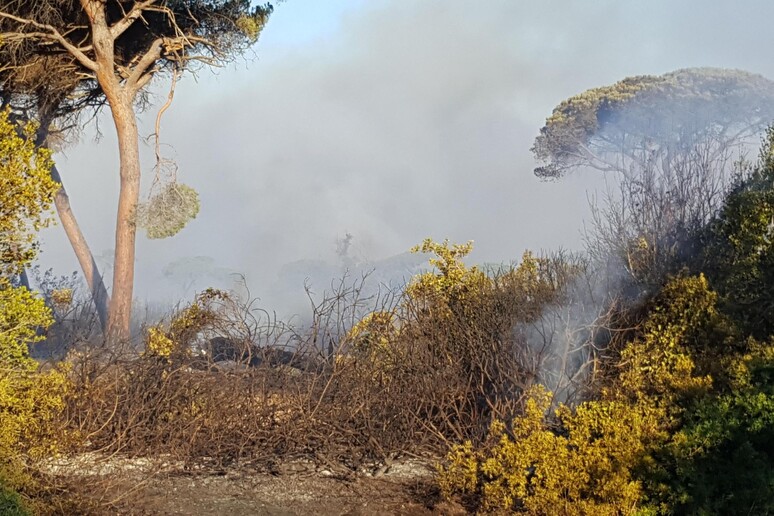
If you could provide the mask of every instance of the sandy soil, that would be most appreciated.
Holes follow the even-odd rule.
[[[127,475],[110,488],[117,498],[124,498],[105,513],[125,515],[225,515],[231,516],[274,515],[280,516],[301,515],[419,515],[442,514],[451,515],[466,514],[461,508],[441,501],[437,490],[434,485],[432,467],[421,462],[409,462],[396,465],[377,478],[367,475],[360,475],[343,478],[328,471],[310,468],[297,464],[281,468],[273,474],[242,471],[231,471],[216,475],[193,474],[170,472],[155,475],[149,479],[134,475]],[[89,483],[86,476],[83,481]]]

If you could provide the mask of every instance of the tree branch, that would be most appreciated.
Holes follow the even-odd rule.
[[[120,20],[111,26],[110,29],[111,36],[115,39],[125,32],[134,22],[142,17],[144,10],[156,3],[158,0],[145,0],[141,2],[136,2],[130,11]]]
[[[4,12],[0,12],[0,18],[4,18],[26,26],[31,26],[48,32],[27,32],[5,33],[5,37],[9,39],[38,39],[57,43],[85,67],[90,70],[95,72],[99,69],[97,63],[86,55],[83,48],[75,46],[62,35],[57,29],[50,25],[39,23],[35,21],[15,16]]]
[[[148,81],[141,81],[149,68],[161,58],[162,52],[165,42],[162,38],[154,40],[149,49],[142,56],[133,69],[126,82],[126,86],[133,94],[145,85]]]

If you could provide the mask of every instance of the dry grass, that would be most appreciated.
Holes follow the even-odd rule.
[[[410,457],[441,457],[452,443],[483,440],[492,419],[508,420],[521,411],[522,393],[545,374],[546,364],[569,363],[574,353],[590,361],[589,340],[597,337],[592,331],[576,342],[564,338],[562,347],[552,340],[556,336],[534,331],[539,327],[546,331],[545,307],[561,305],[571,274],[556,262],[544,264],[552,274],[541,290],[522,291],[514,281],[493,281],[484,296],[473,296],[441,318],[427,311],[427,304],[401,292],[365,298],[362,279],[313,303],[313,321],[302,331],[286,326],[267,313],[224,293],[207,291],[192,306],[181,310],[161,329],[175,346],[168,354],[96,346],[68,354],[74,386],[63,424],[73,437],[70,456],[98,457],[101,464],[115,464],[118,459],[148,460],[146,469],[131,472],[138,489],[172,466],[175,470],[197,473],[221,473],[238,467],[273,473],[289,463],[310,463],[346,478],[365,471],[377,474]],[[390,313],[393,321],[387,345],[365,350],[349,330],[369,312]],[[94,478],[89,490],[102,495],[85,497],[101,507],[111,507],[121,502],[110,498],[126,469],[105,467]],[[584,364],[577,364],[567,377],[581,395],[588,380]]]

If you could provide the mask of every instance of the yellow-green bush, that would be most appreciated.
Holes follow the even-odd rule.
[[[577,514],[581,515],[628,514],[666,508],[651,506],[650,494],[661,488],[655,478],[664,474],[664,457],[674,453],[686,439],[680,432],[685,399],[696,400],[707,394],[712,385],[712,378],[698,370],[691,356],[702,351],[700,337],[723,321],[714,309],[717,297],[709,288],[705,278],[700,276],[673,280],[655,302],[638,338],[631,341],[622,351],[613,372],[596,400],[588,401],[574,409],[561,405],[550,415],[551,394],[538,385],[528,392],[523,413],[508,427],[501,422],[494,422],[484,445],[476,447],[470,442],[452,448],[439,472],[441,490],[448,497],[458,494],[471,496],[482,510],[514,510],[537,514]]]
[[[65,373],[59,370],[40,372],[36,361],[29,357],[28,345],[41,339],[37,332],[52,323],[50,311],[39,298],[24,288],[14,288],[5,280],[0,280],[0,480],[18,486],[25,483],[22,466],[27,459],[36,459],[54,453],[60,438],[57,416],[64,407],[64,399],[69,384]]]
[[[494,338],[507,339],[506,334],[511,333],[515,324],[527,322],[539,315],[545,307],[555,301],[568,281],[578,272],[577,268],[561,259],[538,258],[529,252],[525,252],[520,263],[515,266],[489,274],[475,266],[467,266],[463,260],[472,250],[472,241],[465,244],[449,244],[448,240],[441,243],[426,239],[422,244],[413,248],[413,252],[431,253],[436,256],[428,261],[434,270],[415,276],[407,287],[402,307],[403,313],[400,318],[404,326],[412,326],[422,332],[437,328],[439,333],[458,340],[482,338],[487,339]]]
[[[168,361],[185,357],[190,354],[192,341],[196,339],[197,335],[217,319],[215,304],[231,301],[227,293],[214,289],[207,289],[196,297],[195,301],[174,316],[167,327],[161,323],[148,328],[145,337],[145,355],[160,357]]]
[[[670,282],[663,288],[643,325],[642,336],[630,342],[621,354],[619,373],[604,391],[607,396],[621,397],[633,401],[657,402],[662,405],[672,403],[680,397],[695,396],[708,390],[712,384],[712,378],[708,375],[697,375],[696,359],[705,356],[711,360],[716,360],[718,355],[704,339],[708,338],[708,329],[718,327],[723,321],[716,309],[717,295],[711,290],[705,277],[700,275],[695,277],[679,278]]]
[[[48,213],[54,194],[60,186],[50,179],[49,170],[51,163],[49,151],[36,148],[34,144],[34,125],[20,127],[9,120],[7,112],[0,112],[0,487],[14,489],[24,486],[30,480],[24,467],[29,461],[53,453],[60,437],[57,426],[57,415],[63,408],[68,382],[65,374],[60,371],[40,372],[38,364],[29,355],[28,345],[42,339],[42,332],[53,322],[50,310],[45,305],[43,300],[23,287],[14,287],[10,279],[34,258],[36,253],[35,231],[50,221]]]
[[[364,361],[374,380],[388,381],[392,370],[400,365],[402,357],[402,347],[399,343],[400,335],[399,321],[391,311],[375,311],[366,315],[347,332],[346,339],[349,344],[349,354],[337,357],[337,365],[343,367],[351,366],[354,360],[360,360],[361,369]]]
[[[473,247],[472,241],[465,244],[454,244],[450,246],[448,240],[441,243],[437,243],[427,238],[422,244],[412,248],[412,252],[432,253],[436,256],[428,261],[437,270],[418,275],[414,278],[407,288],[408,296],[413,299],[422,301],[424,308],[439,315],[448,315],[450,310],[450,303],[460,302],[482,294],[489,285],[489,280],[483,272],[474,267],[467,267],[462,260],[466,256],[472,251]]]
[[[7,111],[0,111],[0,274],[13,274],[19,272],[20,267],[30,262],[34,258],[36,251],[36,231],[50,223],[49,209],[59,185],[51,179],[49,171],[52,164],[49,150],[37,148],[34,143],[35,124],[28,124],[21,127],[9,120]]]
[[[637,506],[644,489],[634,473],[647,459],[654,444],[665,439],[661,426],[662,412],[657,408],[610,401],[584,403],[573,412],[562,405],[555,413],[554,418],[546,418],[551,402],[551,394],[537,386],[528,393],[523,416],[515,418],[509,431],[501,421],[492,425],[487,443],[477,449],[469,441],[452,449],[439,473],[439,482],[443,493],[448,497],[458,493],[473,496],[483,510],[520,510],[533,514],[577,514],[581,515],[628,514]]]

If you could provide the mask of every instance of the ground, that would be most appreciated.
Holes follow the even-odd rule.
[[[199,477],[173,476],[159,480],[146,488],[133,507],[126,507],[126,514],[171,515],[231,515],[235,516],[260,515],[357,515],[380,514],[402,515],[417,514],[434,514],[426,502],[433,502],[433,495],[422,483],[376,479],[361,479],[350,481],[330,477],[326,478],[317,476],[310,477],[292,474],[280,476],[265,475],[233,476],[211,476]]]
[[[426,462],[410,461],[398,464],[376,477],[366,474],[343,476],[299,463],[284,466],[271,473],[233,470],[214,474],[193,474],[170,470],[151,474],[137,472],[123,475],[90,476],[81,478],[84,485],[93,483],[95,491],[108,491],[110,499],[115,501],[105,513],[125,515],[175,515],[284,516],[313,514],[317,516],[336,515],[448,515],[466,514],[464,510],[454,505],[442,502],[433,481],[433,467]],[[107,490],[100,484],[98,479],[109,477],[111,485]]]

